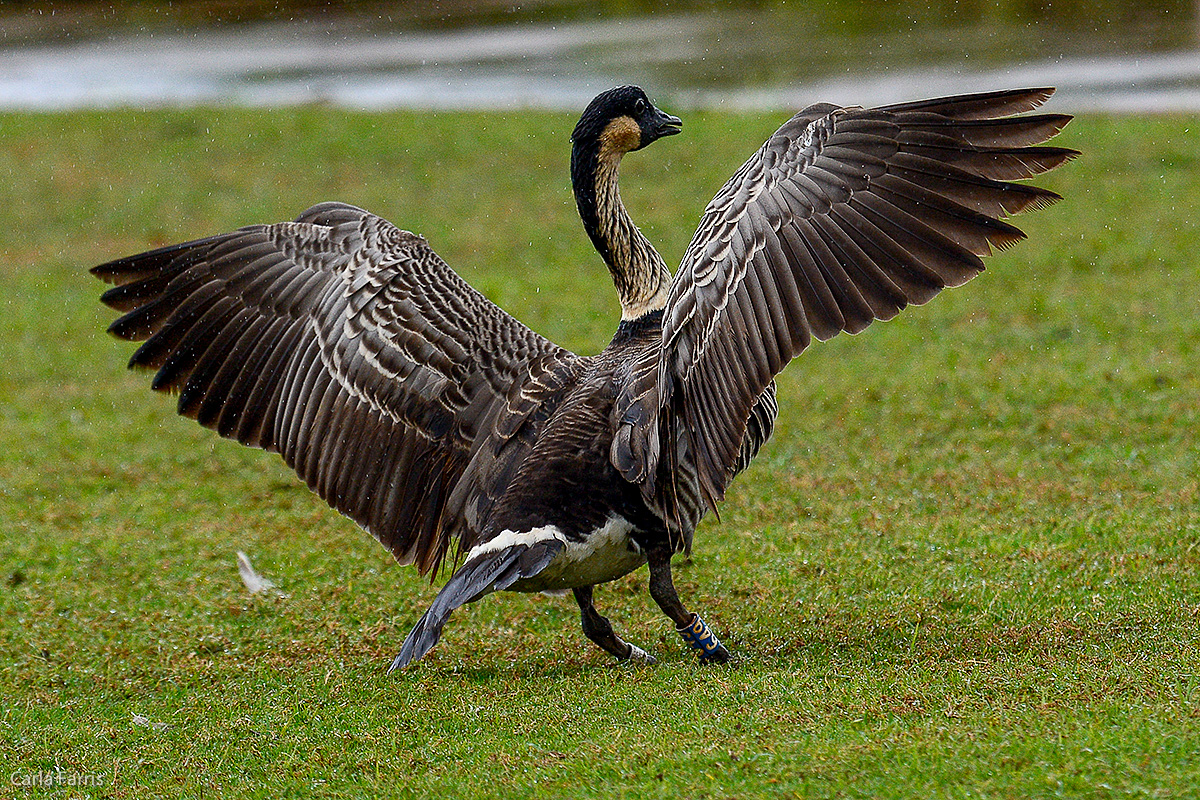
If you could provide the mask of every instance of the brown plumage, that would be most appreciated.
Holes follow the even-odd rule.
[[[729,656],[698,616],[685,610],[670,581],[670,556],[690,548],[694,527],[770,435],[776,411],[773,377],[813,340],[859,331],[982,271],[981,258],[1024,237],[1002,217],[1059,200],[1052,192],[1012,182],[1046,171],[1076,155],[1072,150],[1039,146],[1070,120],[1062,115],[1011,116],[1040,106],[1053,90],[998,92],[867,109],[812,105],[782,126],[711,201],[675,276],[625,212],[616,184],[623,154],[681,130],[679,121],[655,108],[635,86],[600,94],[589,106],[573,133],[572,180],[583,225],[613,275],[624,316],[610,345],[595,357],[576,356],[533,332],[467,285],[420,238],[352,205],[324,202],[289,223],[255,226],[102,264],[91,271],[115,285],[101,299],[124,313],[109,329],[122,338],[144,341],[129,363],[157,370],[152,388],[179,393],[178,412],[242,443],[278,452],[320,496],[372,533],[402,562],[434,574],[443,563],[460,564],[404,644],[394,668],[421,657],[435,643],[452,609],[495,590],[574,590],[586,635],[617,658],[654,659],[618,637],[592,604],[593,587],[649,562],[651,595],[705,660]]]

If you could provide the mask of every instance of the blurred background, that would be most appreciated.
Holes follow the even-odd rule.
[[[948,93],[1040,84],[1059,86],[1055,110],[1166,111],[1200,109],[1200,0],[935,0],[879,2],[752,0],[743,2],[614,0],[347,2],[216,0],[166,3],[30,2],[0,2],[0,109],[179,106],[193,104],[271,105],[326,103],[352,108],[578,108],[599,90],[631,81],[676,106],[740,109],[795,108],[814,101],[869,105]]]

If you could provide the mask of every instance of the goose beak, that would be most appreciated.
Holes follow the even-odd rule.
[[[649,119],[641,122],[641,141],[636,149],[644,147],[662,137],[680,133],[682,129],[682,123],[679,118],[665,113],[655,106],[648,114]]]
[[[656,115],[653,129],[655,138],[681,133],[682,127],[682,122],[680,118],[665,113],[660,110],[656,109]]]

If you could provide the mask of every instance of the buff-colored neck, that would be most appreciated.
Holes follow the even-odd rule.
[[[609,124],[596,142],[576,144],[572,159],[573,180],[576,199],[585,228],[610,270],[621,305],[623,321],[637,319],[648,313],[665,308],[672,276],[663,259],[632,221],[621,199],[618,186],[619,165],[622,155],[637,146],[637,132],[628,127],[633,121],[623,117]]]

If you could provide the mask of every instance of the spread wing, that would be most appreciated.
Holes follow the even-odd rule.
[[[223,436],[279,453],[322,498],[366,528],[404,563],[415,563],[423,573],[436,570],[455,538],[462,553],[474,544],[477,494],[468,484],[480,478],[468,465],[494,463],[495,442],[483,447],[499,427],[515,432],[532,399],[551,394],[569,380],[580,359],[525,327],[464,282],[420,238],[353,206],[328,202],[307,210],[295,222],[245,227],[234,232],[164,248],[97,266],[91,272],[117,286],[104,293],[103,302],[126,313],[109,327],[120,338],[144,341],[129,365],[157,369],[151,388],[179,392],[178,410]]]
[[[842,331],[859,332],[876,319],[890,319],[909,303],[925,303],[945,287],[964,283],[983,269],[982,257],[1018,242],[1024,234],[1000,218],[1061,199],[1050,191],[1011,182],[1040,174],[1075,156],[1074,150],[1034,146],[1054,136],[1071,118],[1063,115],[1010,116],[1039,107],[1054,90],[1035,89],[962,96],[869,109],[812,105],[787,122],[738,171],[709,204],[673,282],[667,306],[657,380],[629,405],[626,452],[612,454],[627,478],[655,481],[660,436],[685,435],[705,502],[711,507],[722,495],[738,463],[752,410],[773,376],[814,339],[825,340]]]

